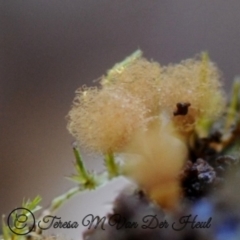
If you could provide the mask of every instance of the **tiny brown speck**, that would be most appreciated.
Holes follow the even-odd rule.
[[[191,104],[186,102],[187,103],[178,103],[176,104],[177,110],[176,109],[173,113],[174,116],[181,115],[186,115],[188,113],[188,109],[190,105],[191,107]]]

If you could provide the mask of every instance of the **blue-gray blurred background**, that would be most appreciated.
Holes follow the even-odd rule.
[[[93,80],[97,79],[116,63],[120,61],[138,48],[142,49],[147,58],[156,60],[163,64],[174,63],[193,56],[202,51],[208,51],[212,60],[216,62],[223,73],[226,91],[229,91],[233,76],[240,74],[240,0],[203,0],[199,1],[187,0],[131,0],[87,0],[26,0],[22,1],[8,0],[0,0],[0,7],[0,184],[0,215],[4,213],[8,214],[15,207],[19,207],[23,197],[32,198],[39,193],[44,199],[42,204],[46,206],[53,197],[58,195],[74,185],[63,178],[73,173],[73,156],[71,146],[72,138],[66,130],[66,121],[65,117],[69,110],[74,96],[74,91],[83,84],[91,85]],[[88,163],[89,168],[98,168],[102,164],[89,158]]]

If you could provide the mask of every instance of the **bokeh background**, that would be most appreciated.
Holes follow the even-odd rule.
[[[226,90],[229,91],[233,76],[240,74],[240,0],[203,0],[199,1],[187,0],[117,0],[84,0],[26,0],[22,1],[8,0],[0,0],[0,140],[0,214],[7,214],[21,203],[23,197],[32,198],[39,193],[43,198],[42,206],[46,206],[53,197],[59,195],[74,185],[63,177],[73,174],[73,156],[71,146],[73,139],[66,130],[66,116],[70,108],[74,95],[74,91],[83,84],[91,85],[111,67],[139,48],[143,50],[146,57],[158,61],[162,64],[175,63],[192,56],[204,50],[209,52],[212,60],[216,62],[222,71]],[[61,211],[68,221],[75,214],[83,216],[91,210],[99,211],[105,198],[110,200],[110,187],[98,192],[94,196],[90,193],[76,198]],[[99,169],[101,165],[101,160],[86,156],[88,166],[92,169]],[[72,236],[80,240],[80,234],[76,233]]]

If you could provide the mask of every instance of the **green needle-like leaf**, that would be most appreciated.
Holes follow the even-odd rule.
[[[119,175],[119,167],[115,160],[114,155],[111,151],[110,153],[106,154],[105,157],[105,164],[109,175],[109,179],[110,179]]]

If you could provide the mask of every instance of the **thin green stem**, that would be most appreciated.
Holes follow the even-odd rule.
[[[235,122],[238,111],[239,100],[240,84],[240,77],[237,77],[234,81],[232,91],[232,95],[229,106],[227,112],[227,114],[225,124],[225,130],[229,129],[234,122]]]
[[[112,152],[110,152],[105,155],[105,162],[107,170],[109,175],[109,179],[110,179],[119,175],[119,167],[115,160],[114,155]]]
[[[51,212],[53,212],[60,208],[66,201],[70,199],[78,193],[82,191],[82,188],[80,187],[75,187],[69,190],[65,193],[59,196],[54,199],[53,200],[51,203],[49,210]]]
[[[78,149],[76,149],[78,148],[74,146],[73,149],[77,165],[78,165],[80,173],[81,174],[83,178],[88,179],[89,179],[89,175],[86,170],[86,169],[82,160],[82,158]]]
[[[201,76],[200,74],[201,80],[202,82],[206,82],[207,81],[208,73],[208,72],[209,56],[207,52],[203,52],[201,55],[202,67],[201,72]]]
[[[115,64],[112,68],[112,69],[109,70],[107,74],[107,80],[108,78],[107,83],[105,80],[105,84],[108,83],[109,83],[109,78],[111,78],[112,74],[116,72],[120,73],[121,72],[128,66],[132,63],[137,59],[139,59],[142,55],[142,51],[138,49],[129,56],[126,58],[121,62]]]
[[[53,199],[50,205],[47,209],[43,211],[38,221],[38,223],[43,220],[44,217],[48,215],[52,215],[64,204],[70,199],[74,196],[81,192],[82,190],[82,188],[80,187],[75,187],[69,190],[65,193]],[[45,226],[44,225],[44,223],[41,223],[41,227]]]

